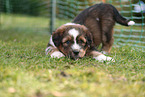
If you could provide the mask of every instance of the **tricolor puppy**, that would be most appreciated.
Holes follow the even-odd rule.
[[[97,51],[94,44],[92,35],[89,31],[88,28],[83,25],[72,23],[68,23],[61,26],[54,32],[53,31],[51,38],[50,36],[50,41],[46,50],[46,54],[50,53],[50,56],[55,58],[56,57],[58,58],[66,56],[70,58],[75,59],[81,58],[85,56],[92,56],[97,60],[101,61],[108,60],[108,61],[112,59],[111,57],[107,57],[101,53]]]
[[[51,57],[58,57],[58,58],[66,56],[70,58],[75,59],[81,58],[85,56],[91,56],[97,60],[102,61],[108,61],[112,60],[114,61],[111,57],[107,57],[101,53],[97,51],[97,47],[101,44],[102,44],[102,49],[101,49],[103,53],[110,53],[111,48],[114,41],[113,36],[113,27],[115,24],[115,22],[126,26],[133,25],[136,23],[132,21],[130,21],[121,16],[116,9],[116,8],[109,4],[105,4],[101,3],[102,4],[97,4],[86,9],[79,14],[73,21],[73,23],[68,23],[63,25],[56,29],[57,30],[53,32],[49,42],[46,50],[46,54],[48,54],[49,53]]]

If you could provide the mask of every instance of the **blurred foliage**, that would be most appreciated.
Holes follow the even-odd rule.
[[[42,9],[46,8],[45,10],[47,9],[48,10],[48,1],[50,0],[0,0],[0,10],[1,12],[10,13],[25,14],[31,15],[35,15],[35,16],[39,15],[45,11]],[[48,13],[48,11],[46,12]]]
[[[102,2],[102,0],[57,0],[56,13],[58,15],[55,15],[59,18],[73,19],[75,17],[83,10],[86,8],[88,8],[90,6],[94,5],[94,4]]]
[[[5,13],[9,13],[24,14],[37,16],[40,15],[45,15],[49,16],[49,13],[51,9],[51,0],[0,0],[0,11]],[[57,1],[57,6],[56,6],[58,11],[62,9],[58,7],[60,6],[64,6],[64,7],[66,6],[70,9],[66,9],[69,11],[67,12],[72,12],[69,10],[78,10],[78,7],[80,11],[81,10],[83,9],[79,8],[79,6],[90,6],[92,5],[92,2],[96,2],[96,0],[60,0],[55,0]],[[78,2],[79,2],[83,2],[79,5]],[[73,12],[75,13],[71,13],[74,14],[76,15],[76,12]],[[74,4],[74,6],[71,6],[71,4]],[[102,0],[97,0],[98,1],[100,2]],[[62,3],[58,3],[59,2],[64,2]]]
[[[51,4],[51,0],[0,0],[0,12],[8,13],[23,14],[31,15],[36,16],[40,15],[43,16],[50,16]],[[93,5],[93,4],[102,2],[103,0],[55,0],[57,1],[56,8],[56,14],[57,18],[69,19],[73,19],[76,15],[80,13],[80,11],[81,11],[89,6]],[[132,14],[132,10],[134,10],[134,6],[126,7],[122,7],[122,5],[130,5],[135,4],[140,1],[141,1],[145,2],[145,0],[104,0],[105,1],[114,5],[115,6],[120,6],[116,8],[121,12],[121,14],[124,16],[129,17],[133,15],[136,16],[143,17],[145,14],[135,13]],[[126,13],[127,12],[123,13],[122,11],[130,11]]]

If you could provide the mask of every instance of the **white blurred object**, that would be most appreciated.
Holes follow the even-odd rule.
[[[145,3],[143,1],[139,1],[138,3],[134,5],[134,11],[137,13],[141,13],[141,10],[144,14],[145,12]]]

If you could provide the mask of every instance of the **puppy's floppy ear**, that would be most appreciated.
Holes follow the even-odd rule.
[[[88,28],[87,28],[83,25],[82,24],[83,31],[84,31],[86,35],[85,34],[87,41],[87,45],[90,47],[94,47],[93,39],[92,35],[89,31]]]
[[[61,41],[63,37],[63,34],[65,30],[65,27],[61,26],[63,27],[60,27],[55,31],[52,33],[52,39],[56,47],[59,47],[61,45]]]
[[[56,32],[53,32],[52,37],[52,39],[56,47],[58,47],[60,43],[61,38],[60,40],[60,34]]]
[[[92,44],[93,43],[92,34],[91,33],[87,33],[86,36],[88,44]]]
[[[88,31],[86,34],[87,42],[88,46],[93,49],[95,48],[95,46],[93,40],[92,34]]]

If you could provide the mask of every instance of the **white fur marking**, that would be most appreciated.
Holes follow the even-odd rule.
[[[51,56],[53,58],[60,58],[65,56],[59,51],[56,51],[52,53]]]
[[[99,18],[96,18],[97,21],[99,21]]]
[[[134,25],[136,23],[134,21],[130,21],[129,20],[128,25]]]
[[[74,50],[78,51],[82,48],[76,43],[76,40],[75,42],[72,46],[71,48]]]
[[[112,61],[115,62],[115,60],[110,57],[108,57],[104,55],[100,55],[97,57],[93,57],[100,62],[108,61]]]
[[[67,24],[63,24],[66,25],[78,25],[74,23],[65,23]]]
[[[49,42],[52,46],[56,48],[56,47],[52,39],[52,35],[51,34],[50,41],[51,42]]]
[[[74,43],[71,48],[74,50],[80,51],[79,50],[82,48],[77,44],[76,39],[79,34],[78,30],[74,29],[71,29],[71,31],[70,29],[68,33],[72,36],[74,37]]]
[[[78,30],[77,30],[73,28],[74,29],[70,29],[68,33],[72,36],[73,36],[76,41],[76,38],[79,34]]]

